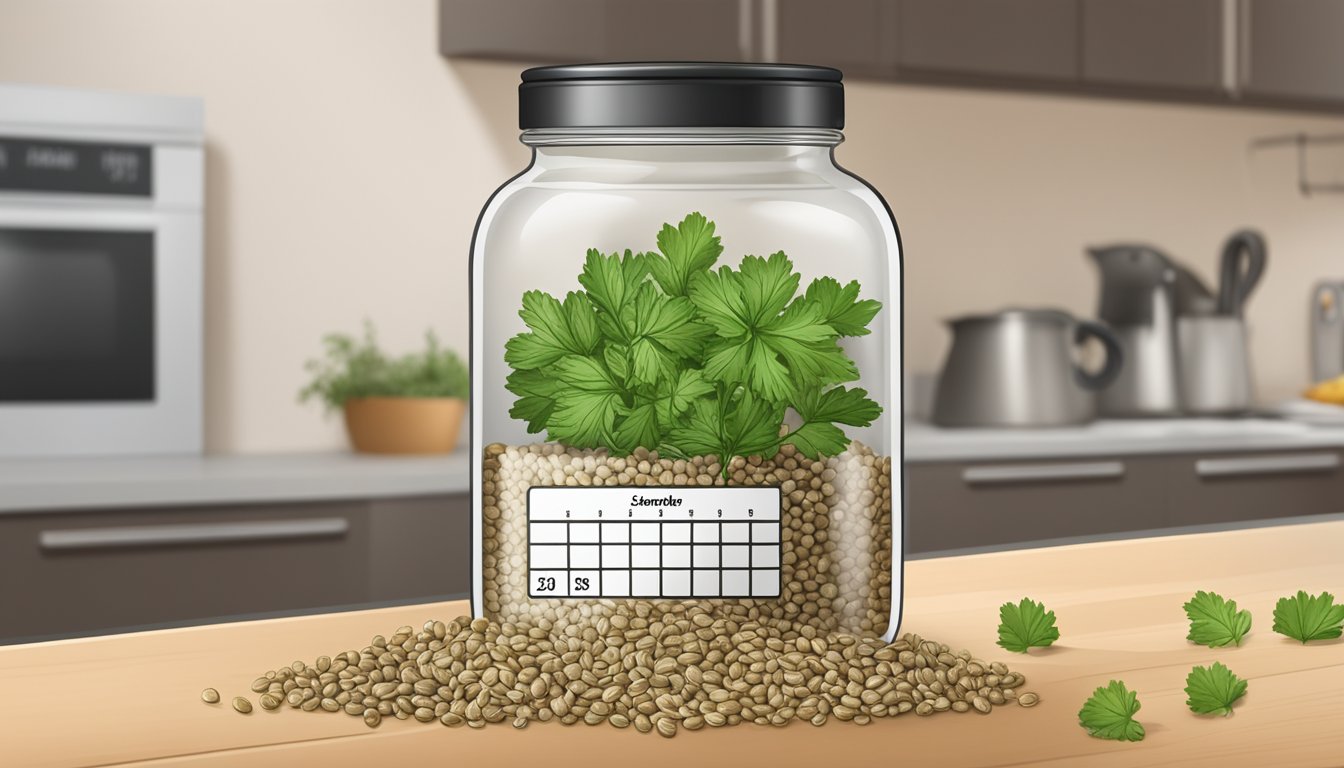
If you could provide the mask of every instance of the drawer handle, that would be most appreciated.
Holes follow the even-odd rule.
[[[972,485],[986,485],[1009,484],[1049,481],[1060,481],[1121,478],[1125,473],[1125,466],[1121,461],[1101,462],[970,467],[964,470],[962,476],[965,483]]]
[[[229,542],[285,540],[305,538],[343,536],[348,532],[349,524],[345,518],[317,518],[300,520],[136,526],[40,531],[39,546],[45,550],[106,549],[193,544],[211,544]]]
[[[1340,459],[1337,453],[1321,453],[1284,456],[1271,456],[1205,459],[1197,460],[1195,466],[1197,475],[1201,477],[1223,477],[1249,475],[1332,472],[1340,467]]]

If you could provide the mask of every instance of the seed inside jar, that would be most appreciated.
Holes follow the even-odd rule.
[[[708,616],[744,621],[774,622],[777,626],[810,625],[822,633],[837,631],[876,637],[887,632],[892,602],[892,460],[856,442],[841,454],[821,459],[808,458],[787,444],[774,457],[736,457],[725,470],[714,455],[675,460],[641,448],[628,456],[611,456],[604,450],[584,450],[546,443],[517,446],[487,445],[482,463],[482,578],[484,615],[524,631],[536,627],[562,635],[572,624],[581,627],[629,600],[578,600],[530,598],[528,587],[528,491],[533,488],[597,486],[654,488],[659,486],[779,488],[780,500],[779,597],[768,599],[718,598],[700,601],[715,608]]]

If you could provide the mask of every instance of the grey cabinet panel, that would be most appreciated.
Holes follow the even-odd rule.
[[[455,595],[465,596],[470,594],[472,553],[471,540],[470,495],[374,501],[371,506],[370,585],[372,599],[389,601]]]
[[[439,44],[442,55],[504,59],[540,63],[567,63],[619,60],[652,60],[665,59],[733,61],[743,58],[739,3],[722,0],[565,0],[439,0]]]
[[[913,72],[967,74],[990,78],[1075,81],[1079,74],[1079,9],[1076,0],[900,0],[898,59],[902,73]]]
[[[1267,454],[1244,454],[1172,457],[1168,493],[1173,525],[1191,525],[1340,512],[1344,510],[1344,472],[1340,453],[1327,450]]]
[[[1242,0],[1245,47],[1242,53],[1242,92],[1249,96],[1273,99],[1297,99],[1330,101],[1344,99],[1344,3],[1336,0]]]
[[[569,0],[565,2],[550,0],[439,0],[439,44],[442,55],[509,59],[536,62],[587,61],[604,57],[607,35],[606,14],[607,0]]]
[[[782,62],[816,64],[840,68],[846,75],[889,76],[895,75],[898,5],[896,0],[834,0],[827,2],[812,0],[777,0],[776,25],[777,32],[775,58]]]
[[[0,519],[0,559],[6,575],[0,582],[0,638],[83,632],[113,628],[365,602],[369,599],[367,566],[368,520],[363,503],[349,503],[16,515]]]
[[[721,0],[678,0],[672,3],[661,0],[608,0],[606,5],[607,23],[607,37],[603,56],[608,60],[658,60],[737,61],[745,58],[740,30],[741,15],[738,3]],[[581,56],[576,60],[592,60],[591,56]]]
[[[911,465],[906,468],[906,551],[915,553],[1163,527],[1168,524],[1163,488],[1164,464],[1159,458],[1125,458],[1066,461]]]
[[[1082,0],[1082,71],[1084,81],[1090,83],[1222,93],[1226,91],[1224,80],[1224,33],[1224,3],[1220,0]]]

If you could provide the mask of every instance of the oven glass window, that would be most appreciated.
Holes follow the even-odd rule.
[[[149,401],[155,398],[154,241],[152,232],[20,229],[0,227],[0,402]]]

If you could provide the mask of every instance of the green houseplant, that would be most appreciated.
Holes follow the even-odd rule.
[[[442,348],[434,332],[427,332],[424,351],[391,358],[380,349],[372,324],[366,321],[362,339],[335,332],[324,337],[325,357],[308,361],[305,367],[313,378],[300,392],[301,401],[319,400],[328,411],[342,410],[349,439],[356,451],[372,453],[447,453],[455,448],[469,390],[468,368],[454,351]]]

